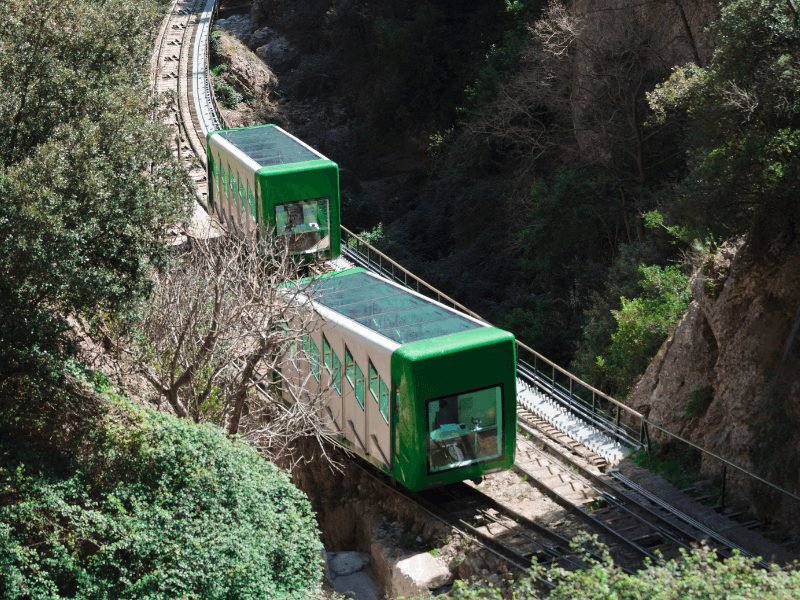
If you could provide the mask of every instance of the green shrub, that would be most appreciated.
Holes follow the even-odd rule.
[[[243,101],[243,96],[232,86],[226,82],[220,79],[214,79],[214,91],[216,98],[225,108],[234,109]]]
[[[632,299],[621,297],[621,309],[612,312],[617,324],[607,355],[598,357],[598,365],[606,374],[617,390],[623,393],[628,392],[638,376],[642,374],[662,343],[666,339],[685,312],[690,300],[688,277],[676,266],[661,267],[657,265],[647,266],[641,265],[640,270],[642,277],[640,284],[642,295]]]
[[[0,598],[62,597],[307,598],[318,590],[321,578],[321,544],[307,498],[289,482],[289,477],[242,442],[228,439],[219,428],[194,424],[163,414],[122,404],[112,409],[99,426],[90,427],[78,456],[65,468],[63,459],[54,460],[46,451],[26,449],[0,430]]]
[[[595,599],[642,598],[656,598],[662,600],[756,598],[774,600],[799,597],[800,591],[800,572],[781,569],[775,565],[770,569],[762,569],[757,564],[758,558],[744,557],[735,552],[730,558],[720,560],[714,551],[707,548],[683,550],[678,558],[646,566],[635,573],[630,573],[613,564],[601,547],[602,560],[585,555],[586,569],[570,571],[557,567],[546,569],[534,566],[529,575],[511,586],[511,590],[504,593],[495,586],[478,583],[470,584],[456,582],[450,595],[451,600],[499,600],[506,597],[515,600],[531,600],[535,598],[564,599],[590,598]],[[555,586],[547,592],[541,590],[536,577],[547,577]]]

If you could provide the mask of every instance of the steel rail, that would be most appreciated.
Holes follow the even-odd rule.
[[[680,436],[651,421],[645,416],[584,381],[522,342],[516,341],[519,350],[533,357],[533,366],[520,359],[521,371],[531,384],[541,389],[581,418],[628,445],[634,442],[636,428],[628,426],[622,419],[623,413],[627,420],[639,425],[638,444],[649,447],[649,429],[655,430],[668,438],[672,438],[723,464],[723,478],[727,467],[772,489],[792,500],[800,503],[800,497],[741,466]],[[355,263],[380,272],[405,285],[416,289],[483,322],[488,322],[478,314],[417,276],[342,225],[343,254]],[[193,53],[192,86],[196,114],[203,134],[199,136],[203,141],[208,130],[218,128],[223,122],[217,110],[208,72],[208,44],[211,21],[217,0],[206,0],[204,15],[199,18]],[[613,424],[596,414],[604,415],[603,403],[613,408]],[[556,382],[556,373],[566,378],[569,383],[568,389]],[[591,394],[591,403],[575,391],[576,386]],[[547,378],[542,369],[538,367],[539,362],[550,368],[549,389]],[[199,152],[193,147],[198,160],[205,165],[205,151]],[[158,57],[162,56],[165,37],[161,37],[158,49]],[[185,121],[179,117],[179,124],[187,129]],[[367,249],[366,257],[358,248]],[[214,115],[218,120],[210,119],[206,115]],[[167,25],[166,19],[162,27],[162,34]],[[377,262],[370,258],[371,254],[377,257]],[[527,372],[530,367],[534,373]]]
[[[618,430],[626,434],[618,438],[622,442],[633,438],[626,432],[639,430],[639,444],[649,449],[650,441],[650,430],[656,431],[668,438],[673,439],[712,459],[717,461],[723,465],[723,482],[727,474],[726,467],[775,491],[787,499],[800,503],[800,496],[717,454],[655,423],[638,411],[629,407],[574,375],[517,339],[517,348],[534,357],[533,369],[546,380],[546,376],[536,363],[541,362],[551,369],[551,390],[556,388],[555,378],[557,373],[567,378],[571,384],[567,395],[573,401],[573,407],[566,405],[567,409],[573,411],[575,403],[582,402],[594,414],[598,409],[598,399],[611,405],[614,410],[613,425],[608,424],[603,428],[606,432]],[[382,273],[405,285],[422,293],[426,290],[432,298],[468,314],[484,322],[488,321],[432,285],[420,278],[342,225],[343,253],[353,262]],[[580,387],[591,393],[591,404],[575,392],[575,387]],[[639,427],[626,427],[622,419],[623,415]],[[373,254],[378,260],[372,259]]]
[[[672,542],[675,546],[688,549],[692,541],[700,542],[702,540],[677,527],[663,516],[625,494],[618,489],[570,458],[547,440],[537,437],[536,441],[545,447],[539,448],[533,445],[537,455],[550,457],[550,465],[554,459],[562,464],[561,470],[570,477],[575,479],[585,487],[597,493],[599,498],[651,530],[655,534]],[[679,533],[680,537],[666,531],[659,525],[637,513],[619,500],[618,496],[622,497],[654,520],[665,525],[670,529]],[[619,536],[626,544],[630,543],[635,550],[640,551],[640,546],[635,540],[631,540],[625,535],[609,527],[613,536]],[[515,465],[515,469],[532,478],[536,476],[523,468]],[[605,525],[601,520],[594,516],[586,513],[591,523],[597,522]],[[675,509],[665,502],[662,508],[672,514]],[[645,549],[646,556],[654,560],[657,558]],[[523,424],[522,429],[531,433],[535,433]],[[568,499],[564,498],[565,503],[573,505]],[[582,511],[580,507],[575,508]]]
[[[540,436],[526,423],[520,423],[520,427],[525,431],[536,436],[536,440],[543,448],[536,448],[536,452],[549,454],[564,465],[564,472],[574,477],[577,473],[584,484],[595,489],[599,493],[603,494],[604,498],[632,516],[682,547],[689,548],[689,544],[679,539],[678,535],[691,542],[700,542],[706,539],[714,541],[721,550],[731,551],[736,550],[746,556],[754,556],[751,552],[672,505],[623,475],[617,470],[610,471],[608,475],[613,478],[621,485],[658,507],[673,519],[701,533],[704,538],[691,533],[662,514],[632,497],[626,492],[569,457],[554,444]],[[629,508],[618,501],[620,496],[648,515],[677,534],[673,535],[651,522],[631,512]],[[767,562],[759,561],[759,567],[768,568]]]
[[[535,474],[517,464],[512,467],[515,472],[526,477],[529,484],[558,505],[570,513],[575,515],[595,530],[608,535],[622,545],[632,550],[643,558],[648,558],[655,561],[657,557],[646,549],[605,523],[594,517],[586,511],[538,479]]]

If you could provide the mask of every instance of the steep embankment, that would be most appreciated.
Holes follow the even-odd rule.
[[[800,345],[797,339],[800,301],[800,243],[795,232],[788,229],[769,239],[726,245],[708,259],[692,280],[693,302],[672,336],[663,346],[632,393],[631,402],[635,408],[648,414],[651,420],[795,492],[800,490]],[[733,485],[728,488],[766,517],[783,515],[790,524],[793,506],[782,506],[775,496],[744,486]]]

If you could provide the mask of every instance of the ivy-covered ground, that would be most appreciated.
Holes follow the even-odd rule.
[[[142,597],[227,598],[306,598],[318,592],[322,577],[321,544],[313,514],[305,496],[289,480],[288,476],[243,442],[230,439],[218,427],[197,424],[138,406],[107,392],[102,398],[88,392],[81,401],[94,407],[77,407],[70,420],[56,418],[60,425],[72,429],[63,440],[53,440],[51,417],[45,416],[37,426],[18,429],[16,419],[4,412],[0,426],[0,598],[137,598]]]

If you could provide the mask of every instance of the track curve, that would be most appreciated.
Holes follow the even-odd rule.
[[[212,19],[216,8],[216,0],[175,0],[165,18],[157,36],[151,61],[151,91],[156,103],[158,113],[152,116],[160,119],[172,129],[171,141],[174,155],[183,163],[194,185],[198,202],[205,212],[209,213],[206,170],[205,137],[209,131],[221,128],[225,125],[216,108],[209,75],[209,43]],[[196,210],[194,221],[203,220]]]

